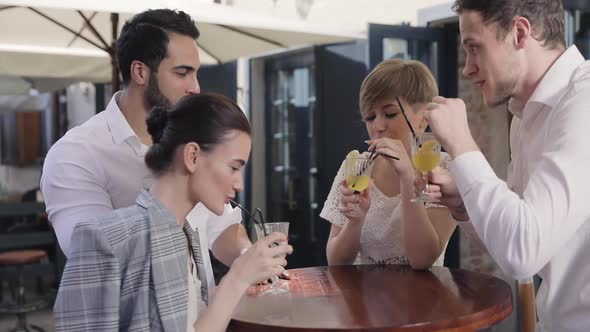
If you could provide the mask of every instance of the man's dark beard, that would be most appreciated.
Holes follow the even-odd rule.
[[[150,76],[147,89],[144,94],[144,101],[147,107],[148,111],[155,107],[159,107],[170,108],[172,104],[167,97],[162,94],[158,86],[158,81],[154,71]]]

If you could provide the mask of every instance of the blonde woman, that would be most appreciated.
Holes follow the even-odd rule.
[[[360,112],[370,138],[368,149],[400,158],[396,159],[378,157],[369,169],[373,183],[362,193],[355,192],[344,185],[344,168],[341,167],[335,179],[320,216],[332,224],[327,246],[327,256],[329,265],[364,264],[409,264],[415,269],[426,269],[434,265],[442,265],[446,246],[455,226],[447,209],[439,206],[413,202],[415,172],[409,157],[411,131],[401,112],[400,105],[404,108],[409,121],[419,136],[428,127],[424,115],[425,106],[439,93],[434,77],[427,67],[420,62],[392,59],[381,62],[365,79],[360,90]],[[445,167],[449,156],[443,153],[440,166]]]

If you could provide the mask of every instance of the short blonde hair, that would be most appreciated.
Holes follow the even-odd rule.
[[[361,114],[364,119],[373,108],[384,99],[395,97],[404,97],[410,105],[431,102],[434,97],[438,95],[438,89],[436,81],[433,75],[426,65],[418,61],[412,60],[390,59],[378,64],[368,75],[363,82],[360,91],[359,105]]]

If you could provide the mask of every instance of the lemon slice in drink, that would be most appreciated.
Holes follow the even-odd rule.
[[[356,175],[357,170],[356,167],[360,154],[358,150],[351,150],[347,155],[345,161],[345,177],[346,183],[347,185],[351,185],[354,181],[357,174]]]
[[[367,188],[371,179],[370,176],[366,175],[359,175],[361,176],[356,176],[355,175],[354,180],[351,184],[347,185],[348,188],[358,191],[362,192],[363,191]]]
[[[345,162],[345,176],[346,186],[351,189],[359,191],[365,190],[369,184],[370,180],[370,177],[366,175],[360,175],[358,167],[358,160],[360,157],[360,153],[356,150],[352,150],[347,154]]]

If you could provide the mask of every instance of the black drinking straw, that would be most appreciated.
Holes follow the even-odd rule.
[[[415,137],[417,136],[416,133],[413,128],[410,122],[400,101],[398,97],[396,97],[396,100],[399,106],[405,120],[413,135]]]
[[[265,224],[261,210],[258,207],[253,214],[238,203],[232,200],[230,200],[231,203],[236,207],[237,207],[244,212],[249,216],[249,226],[251,229],[252,223],[257,224],[262,228],[264,236],[268,236],[268,233],[266,227],[265,229]],[[258,213],[260,217],[260,220],[256,220],[255,213]]]

